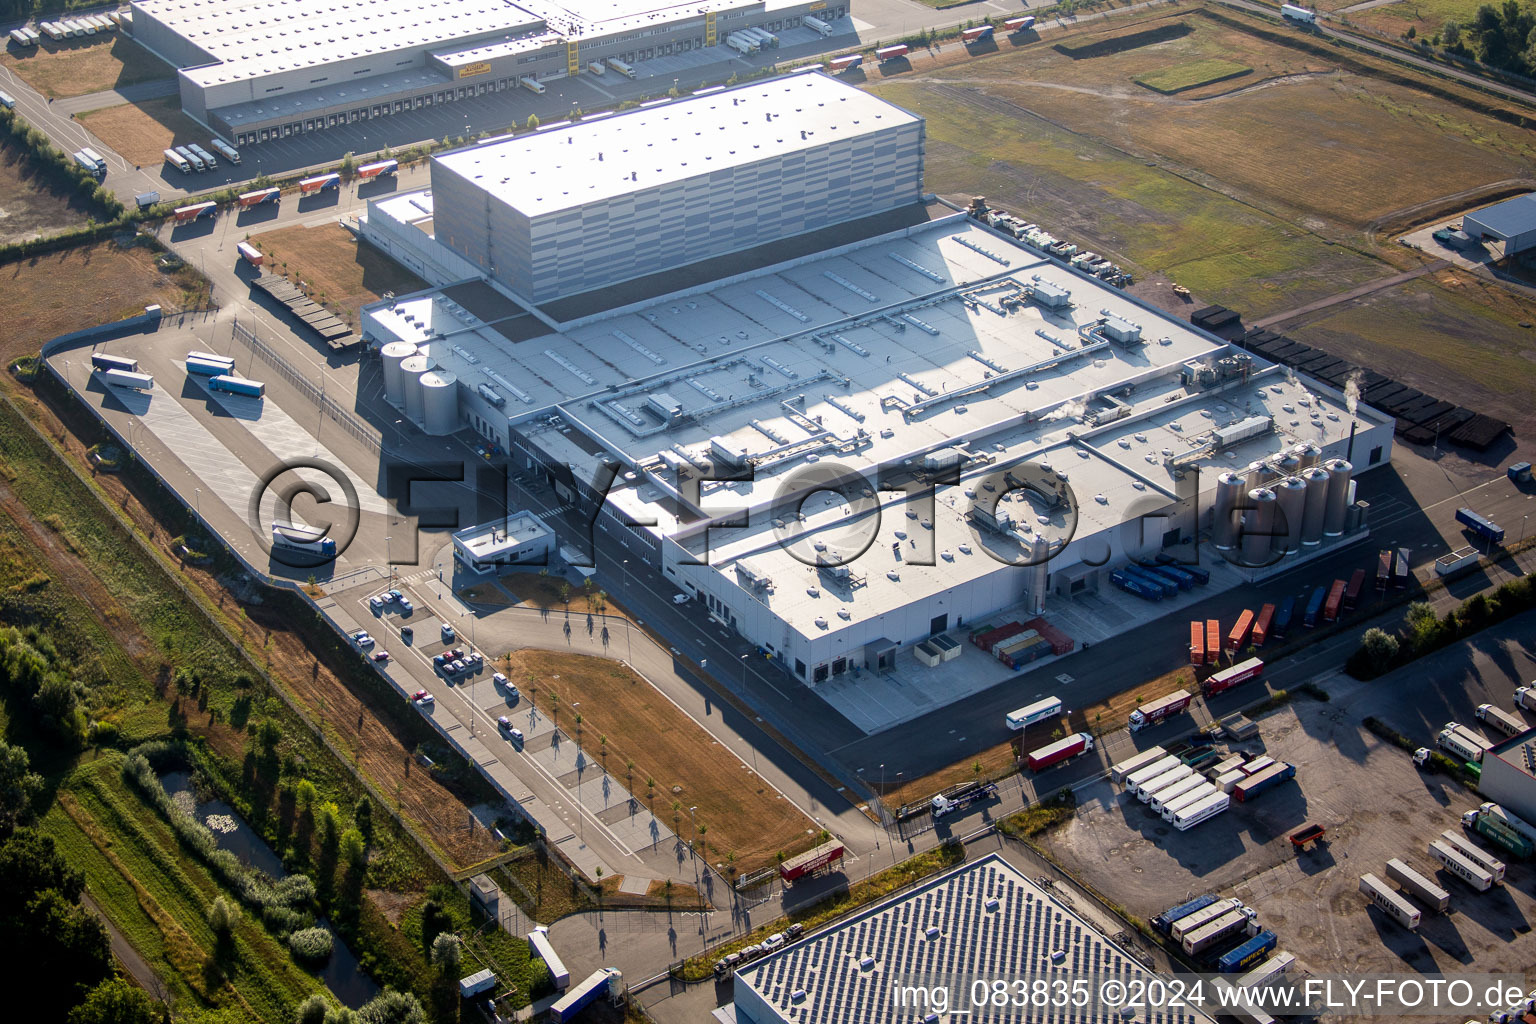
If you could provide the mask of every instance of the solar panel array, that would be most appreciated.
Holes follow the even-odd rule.
[[[1151,1024],[1209,1023],[1210,1018],[1191,1009],[1139,1011],[1132,1019],[1092,998],[1085,1005],[1030,1008],[970,1004],[972,981],[1071,982],[1086,978],[1093,993],[1107,979],[1151,978],[1150,971],[995,853],[964,866],[737,971],[737,1018],[757,1024],[920,1024],[926,1020],[1060,1024],[1122,1024],[1128,1019]],[[944,985],[949,989],[949,1014],[931,1018],[935,1008],[899,994],[901,987]],[[744,986],[757,995],[778,1018],[758,1019],[757,1000],[743,992]]]

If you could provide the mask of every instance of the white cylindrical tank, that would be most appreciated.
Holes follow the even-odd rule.
[[[1249,566],[1260,566],[1269,563],[1275,511],[1277,501],[1275,492],[1265,487],[1257,487],[1247,493],[1249,507],[1244,516],[1241,546],[1243,563]]]
[[[1249,464],[1245,473],[1245,480],[1248,489],[1258,488],[1264,485],[1268,469],[1263,461],[1256,461]]]
[[[1322,468],[1315,466],[1303,471],[1301,477],[1306,487],[1305,500],[1302,523],[1302,542],[1305,547],[1317,546],[1322,539],[1328,485],[1328,474]]]
[[[1300,550],[1301,544],[1305,502],[1306,484],[1298,476],[1288,476],[1276,484],[1274,489],[1277,495],[1276,508],[1275,534],[1271,550],[1278,554],[1289,554]]]
[[[1244,477],[1234,472],[1224,472],[1218,476],[1213,509],[1212,541],[1218,550],[1226,551],[1234,548],[1238,538],[1237,516],[1234,512],[1245,489]]]
[[[394,341],[383,345],[380,351],[386,401],[397,408],[403,407],[404,399],[404,381],[401,369],[401,362],[405,359],[417,354],[417,347],[414,343],[406,341]]]
[[[1284,455],[1274,463],[1274,468],[1281,478],[1292,477],[1299,473],[1302,468],[1299,457],[1293,453]]]
[[[1040,615],[1044,610],[1049,576],[1050,554],[1050,543],[1044,535],[1037,533],[1031,546],[1031,564],[1028,568],[1028,583],[1025,602],[1031,615]]]
[[[1324,464],[1324,469],[1328,475],[1326,509],[1323,524],[1324,535],[1328,537],[1342,536],[1346,525],[1348,508],[1350,502],[1349,485],[1352,474],[1352,464],[1342,459],[1333,459]]]
[[[422,423],[424,431],[430,435],[445,435],[453,433],[459,428],[458,387],[456,375],[443,371],[429,371],[418,378],[422,400]]]
[[[403,401],[402,405],[408,418],[419,423],[422,418],[422,398],[420,382],[421,376],[431,370],[431,361],[427,356],[418,354],[401,360],[400,368],[402,379]]]
[[[1304,471],[1318,465],[1321,459],[1321,449],[1316,445],[1310,442],[1304,442],[1297,445],[1292,449],[1292,453],[1300,460],[1299,470]]]

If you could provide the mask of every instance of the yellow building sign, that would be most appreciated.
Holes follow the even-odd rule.
[[[458,78],[466,78],[486,74],[492,70],[492,65],[488,62],[476,62],[460,67]]]
[[[825,10],[827,6],[827,2],[822,2],[819,1],[810,5],[809,10],[814,12],[817,11]]]

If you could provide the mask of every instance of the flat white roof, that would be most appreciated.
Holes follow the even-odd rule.
[[[919,124],[921,119],[873,95],[824,74],[787,76],[539,133],[530,133],[493,145],[484,145],[433,158],[435,164],[477,183],[496,198],[531,218],[796,152],[812,150],[836,139],[859,137],[902,125]]]
[[[530,513],[519,511],[511,514],[504,518],[466,528],[453,534],[454,541],[476,560],[494,558],[508,551],[514,551],[525,544],[551,537],[550,530]]]
[[[499,32],[534,29],[542,19],[508,0],[325,0],[324,4],[294,0],[142,0],[134,5],[208,53],[219,63],[186,71],[191,80],[205,86],[257,78],[287,70],[321,66],[341,60],[410,49],[417,50],[439,43]]]

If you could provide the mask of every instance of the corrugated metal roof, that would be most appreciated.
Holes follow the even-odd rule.
[[[1536,194],[1527,194],[1501,202],[1463,217],[1463,223],[1470,234],[1475,224],[1482,232],[1506,239],[1536,231]]]

